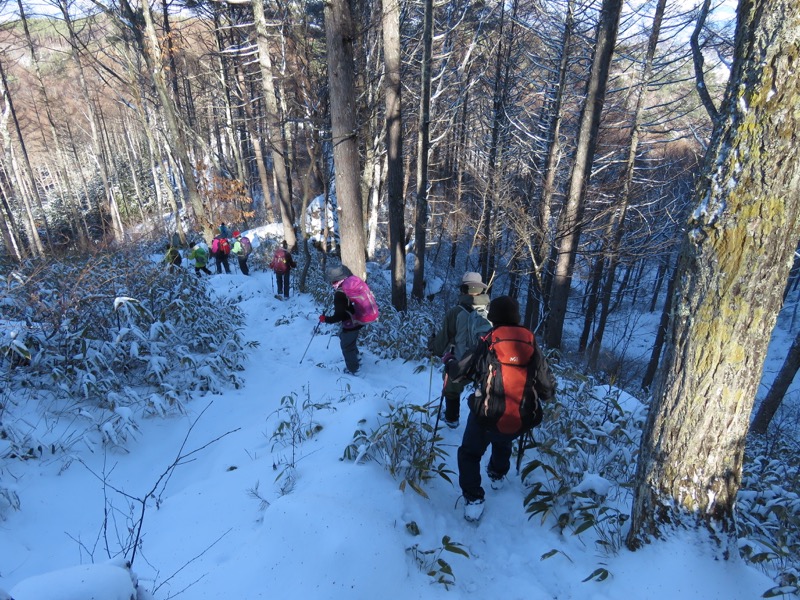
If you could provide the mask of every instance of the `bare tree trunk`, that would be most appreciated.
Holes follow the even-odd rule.
[[[608,264],[605,283],[601,296],[601,308],[594,336],[589,348],[589,367],[593,369],[596,365],[608,317],[611,310],[611,299],[625,226],[627,212],[630,202],[631,190],[639,144],[641,121],[644,110],[644,102],[648,84],[651,78],[654,57],[658,43],[662,21],[667,0],[659,0],[656,7],[646,52],[642,74],[637,87],[637,98],[632,120],[631,136],[623,179],[623,186],[615,209],[609,217],[610,227],[613,232],[606,252]]]
[[[26,12],[21,0],[17,0],[18,8],[25,36],[31,56],[31,60],[42,97],[49,130],[55,150],[56,160],[56,167],[55,171],[64,182],[69,180],[65,159],[65,154],[62,149],[60,138],[57,132],[50,96],[42,77],[40,66],[33,39],[30,33]],[[70,211],[80,247],[86,247],[88,240],[85,234],[85,230],[80,226],[79,213],[73,197],[62,196],[63,201]]]
[[[275,91],[275,87],[272,70],[272,62],[269,50],[269,39],[264,8],[263,0],[252,0],[260,69],[265,93],[265,103],[267,114],[267,123],[266,130],[267,142],[271,149],[274,168],[273,173],[276,180],[278,198],[285,239],[290,249],[296,248],[297,241],[294,228],[291,185],[280,114]]]
[[[586,348],[599,301],[598,296],[598,292],[604,272],[604,259],[602,255],[594,258],[592,270],[589,280],[589,289],[584,299],[584,323],[578,346],[578,352],[583,353]]]
[[[230,60],[224,53],[225,46],[222,32],[223,28],[220,19],[221,8],[214,3],[213,7],[214,35],[218,76],[221,87],[219,94],[223,107],[225,126],[216,134],[218,151],[221,161],[224,154],[223,141],[227,140],[227,145],[230,149],[235,168],[230,170],[235,171],[237,178],[243,181],[247,179],[247,172],[242,155],[242,149],[236,134],[237,129],[234,125],[234,116],[231,99],[232,80],[235,79],[235,75],[231,75]],[[270,199],[269,183],[265,180],[261,182],[265,214],[271,223],[275,221],[275,211]],[[216,112],[213,119],[216,125]]]
[[[798,332],[787,354],[784,362],[758,410],[751,426],[751,432],[758,434],[766,434],[769,425],[793,381],[796,374],[800,367],[800,332]]]
[[[539,233],[533,235],[531,241],[531,258],[532,268],[529,278],[524,323],[532,331],[538,329],[544,291],[541,283],[550,262],[551,248],[551,226],[552,204],[560,152],[559,136],[562,119],[562,105],[569,63],[569,49],[574,24],[573,19],[573,0],[568,0],[560,47],[561,52],[558,69],[554,82],[550,84],[546,100],[542,108],[543,117],[547,115],[549,124],[546,130],[546,147],[544,164],[542,168],[543,176],[539,201],[537,219],[539,226]]]
[[[406,289],[405,230],[404,215],[403,174],[401,88],[400,9],[399,0],[383,0],[383,31],[385,74],[385,99],[387,163],[387,189],[389,212],[389,241],[392,278],[392,305],[399,311],[405,311],[407,306]]]
[[[655,378],[659,366],[661,355],[666,338],[667,330],[671,314],[676,278],[678,273],[676,265],[670,278],[667,286],[666,297],[659,325],[648,365],[641,385],[643,390],[649,390]]]
[[[497,29],[498,41],[495,60],[494,84],[492,102],[492,126],[487,168],[487,188],[484,193],[484,208],[482,216],[483,234],[483,242],[480,252],[481,273],[484,281],[489,282],[494,278],[498,227],[495,211],[500,208],[505,132],[507,123],[506,108],[508,89],[511,47],[515,29],[514,25],[518,4],[516,0],[512,3],[510,20],[511,24],[510,32],[506,35],[505,26],[505,1],[501,0],[498,4],[500,17]]]
[[[430,136],[431,68],[433,25],[433,0],[424,0],[424,11],[422,41],[423,50],[421,62],[420,87],[420,100],[417,147],[415,235],[415,254],[414,275],[412,289],[412,297],[418,300],[422,300],[424,296],[425,282],[425,258],[427,238],[428,206],[428,167]]]
[[[103,112],[99,105],[94,110],[97,119],[100,154],[98,158],[105,167],[100,169],[106,173],[105,177],[109,179],[108,165],[112,154]],[[115,193],[115,186],[112,186],[110,180],[107,180],[108,208],[112,223],[112,227],[114,234],[114,240],[121,241],[125,239],[125,232],[119,205]]]
[[[166,45],[166,52],[169,65],[169,76],[170,82],[173,92],[173,98],[177,110],[180,114],[181,108],[181,100],[178,83],[178,71],[175,59],[175,53],[173,35],[170,22],[169,13],[169,4],[167,0],[161,0],[164,34]]]
[[[6,185],[6,183],[11,183],[10,169],[10,165],[5,165],[6,161],[4,157],[0,162],[0,174],[4,175],[0,180],[0,200],[2,204],[2,236],[4,244],[8,252],[19,262],[23,261],[24,256],[13,212],[10,207],[9,200],[11,190]],[[3,122],[2,113],[0,113],[0,131],[6,131]]]
[[[677,285],[662,369],[642,437],[635,482],[631,526],[626,542],[631,549],[641,546],[678,523],[704,525],[721,546],[723,558],[736,554],[734,508],[741,481],[743,456],[750,415],[763,370],[763,364],[800,233],[800,203],[785,200],[798,196],[800,138],[789,133],[800,131],[800,73],[793,61],[800,50],[800,6],[795,0],[756,0],[739,4],[733,68],[703,169],[693,193],[697,207],[688,223],[678,267]]]
[[[659,261],[657,273],[652,295],[649,312],[654,312],[656,307],[660,292],[669,263],[668,259],[662,257]]]
[[[381,205],[381,198],[385,184],[384,183],[388,166],[388,157],[382,152],[377,152],[372,161],[372,168],[371,183],[369,187],[367,217],[367,254],[368,260],[375,260],[379,235],[379,216]]]
[[[265,150],[262,138],[258,130],[258,126],[252,106],[254,103],[246,82],[243,71],[240,68],[237,73],[238,86],[242,100],[242,104],[245,112],[245,125],[253,147],[256,168],[260,184],[265,201],[265,205],[267,205],[266,199],[269,197],[269,184],[267,167],[264,158],[264,152]],[[287,238],[287,246],[289,241]]]
[[[359,186],[360,167],[356,134],[356,101],[353,46],[356,33],[353,24],[348,0],[333,0],[325,5],[325,24],[328,55],[328,74],[337,203],[341,211],[339,222],[342,262],[348,266],[352,272],[362,278],[366,278],[365,247],[362,202]]]
[[[39,235],[35,217],[28,198],[33,198],[42,214],[48,240],[48,245],[51,249],[49,233],[41,201],[28,157],[25,143],[15,111],[4,68],[0,59],[0,97],[5,98],[6,109],[4,111],[6,118],[11,117],[22,157],[22,164],[17,166],[20,173],[17,178],[19,187],[19,193],[24,205],[27,225],[27,232],[33,254],[38,257],[44,255],[44,247]],[[5,140],[9,153],[13,158],[13,153],[9,139]],[[26,183],[30,188],[27,195],[24,188]]]
[[[113,216],[119,213],[114,205],[115,201],[111,187],[106,153],[105,153],[101,137],[100,126],[96,107],[90,93],[79,54],[79,42],[66,0],[59,0],[59,7],[69,34],[70,51],[72,60],[76,67],[80,88],[87,113],[94,157],[98,171],[101,177],[108,212],[112,217],[113,229],[114,233],[113,237],[115,241],[120,241],[123,236],[121,221]]]
[[[610,63],[614,48],[623,0],[604,0],[598,25],[594,57],[587,86],[586,98],[582,110],[575,158],[566,196],[566,204],[560,215],[557,236],[560,240],[553,279],[545,337],[546,345],[551,348],[560,348],[567,305],[580,236],[585,205],[585,197],[596,145],[597,135],[604,102]]]
[[[159,100],[159,106],[180,168],[188,202],[192,207],[195,217],[207,236],[211,238],[212,225],[203,206],[194,175],[194,171],[184,139],[184,133],[173,101],[169,95],[165,79],[160,46],[149,4],[142,5],[143,27],[138,12],[130,5],[129,0],[120,0],[121,18],[94,0],[92,2],[117,22],[118,26],[130,32],[144,60]]]
[[[690,42],[695,70],[696,89],[703,105],[712,121],[715,122],[718,117],[718,112],[715,106],[705,83],[704,70],[704,60],[702,48],[700,47],[699,38],[709,12],[711,0],[704,0],[698,16],[695,28],[690,38]]]

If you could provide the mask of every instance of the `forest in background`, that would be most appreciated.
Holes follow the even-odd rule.
[[[323,194],[337,205],[343,248],[358,236],[346,229],[356,218],[365,237],[349,261],[395,256],[398,243],[416,250],[414,297],[423,298],[425,247],[449,244],[454,263],[456,245],[465,242],[476,251],[477,269],[527,306],[526,323],[536,327],[549,315],[552,281],[560,256],[570,256],[577,275],[589,289],[586,319],[591,324],[614,308],[612,289],[632,289],[644,271],[658,271],[656,296],[675,258],[697,170],[711,134],[713,101],[697,94],[695,66],[701,66],[703,88],[720,97],[732,49],[732,22],[724,28],[696,7],[686,11],[668,3],[626,5],[610,2],[400,3],[397,24],[399,53],[396,74],[385,67],[389,11],[379,2],[353,2],[350,7],[353,70],[352,101],[357,163],[341,168],[356,172],[355,194],[334,192],[335,137],[323,3],[160,2],[145,7],[124,1],[79,4],[58,0],[34,6],[8,2],[0,37],[3,90],[2,233],[7,255],[14,260],[131,240],[138,223],[166,236],[163,214],[182,215],[180,235],[209,234],[218,222],[251,223],[282,221],[287,240],[329,233],[304,231],[303,211],[313,197]],[[616,10],[619,23],[602,90],[592,89],[594,56],[607,38],[608,10]],[[387,89],[395,87],[400,142],[387,138]],[[579,349],[591,344],[595,362],[602,342],[602,327],[588,325]],[[594,124],[585,124],[585,112],[597,112]],[[402,310],[406,300],[393,296],[394,307]],[[550,336],[550,346],[559,347],[561,338]]]

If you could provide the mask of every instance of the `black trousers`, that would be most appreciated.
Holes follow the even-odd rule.
[[[230,268],[229,264],[228,255],[218,251],[215,255],[216,273],[221,274],[223,266],[226,273],[230,275]]]
[[[459,473],[459,483],[465,500],[483,499],[485,492],[481,485],[480,462],[487,448],[491,444],[491,454],[487,469],[500,476],[505,476],[510,468],[513,441],[518,437],[485,429],[479,424],[473,413],[470,411],[461,443],[457,453],[457,458]]]
[[[290,288],[290,270],[288,270],[284,273],[276,273],[277,288],[277,292],[280,296],[282,294],[285,298],[289,298]]]

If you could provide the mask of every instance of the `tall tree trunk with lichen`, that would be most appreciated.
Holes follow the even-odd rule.
[[[739,4],[734,63],[702,174],[695,187],[696,208],[690,220],[682,246],[665,353],[641,443],[631,523],[627,544],[631,549],[660,536],[675,523],[704,525],[721,544],[723,557],[735,552],[734,504],[740,484],[746,435],[772,329],[782,304],[782,296],[800,231],[800,203],[794,201],[800,192],[800,163],[796,160],[800,147],[800,72],[795,65],[800,52],[800,4],[795,0],[752,0]]]

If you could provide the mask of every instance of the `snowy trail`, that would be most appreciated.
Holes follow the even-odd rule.
[[[158,600],[174,596],[196,600],[234,598],[407,599],[469,598],[626,600],[643,599],[752,600],[771,585],[767,578],[738,562],[721,563],[679,540],[606,559],[573,535],[563,537],[523,512],[523,485],[513,476],[500,491],[487,490],[486,513],[478,525],[465,522],[458,487],[436,477],[426,488],[429,500],[400,486],[382,466],[340,460],[357,427],[371,431],[390,400],[424,404],[431,395],[438,398],[440,379],[427,368],[415,373],[418,364],[379,360],[364,349],[362,372],[357,377],[340,373],[343,363],[334,326],[323,326],[300,363],[321,310],[308,297],[294,293],[289,302],[275,299],[270,273],[254,272],[250,278],[239,274],[212,276],[209,280],[217,295],[246,313],[245,339],[259,341],[241,374],[245,384],[220,396],[198,396],[188,405],[189,415],[143,422],[140,435],[127,454],[81,454],[81,459],[96,473],[106,473],[109,485],[141,498],[175,458],[193,422],[184,451],[202,448],[174,473],[145,514],[142,545],[133,569]],[[24,507],[3,523],[0,541],[0,586],[9,588],[24,577],[80,563],[105,560],[105,538],[112,552],[127,535],[128,504],[77,462],[49,461],[15,466]],[[331,405],[313,414],[323,429],[291,450],[270,439],[282,417],[277,411],[284,396]],[[444,535],[465,548],[470,558],[444,552],[457,583],[448,591],[423,573],[405,549],[417,544],[420,551],[440,548]],[[455,458],[463,427],[442,432],[453,480],[457,480]],[[281,470],[292,459],[297,466],[293,490],[281,495]],[[613,573],[605,582],[581,581],[601,565]],[[103,532],[104,497],[114,505],[105,536]],[[263,511],[252,490],[269,503]],[[414,537],[407,527],[413,522],[421,532]],[[555,548],[559,552],[546,560],[540,558]]]

